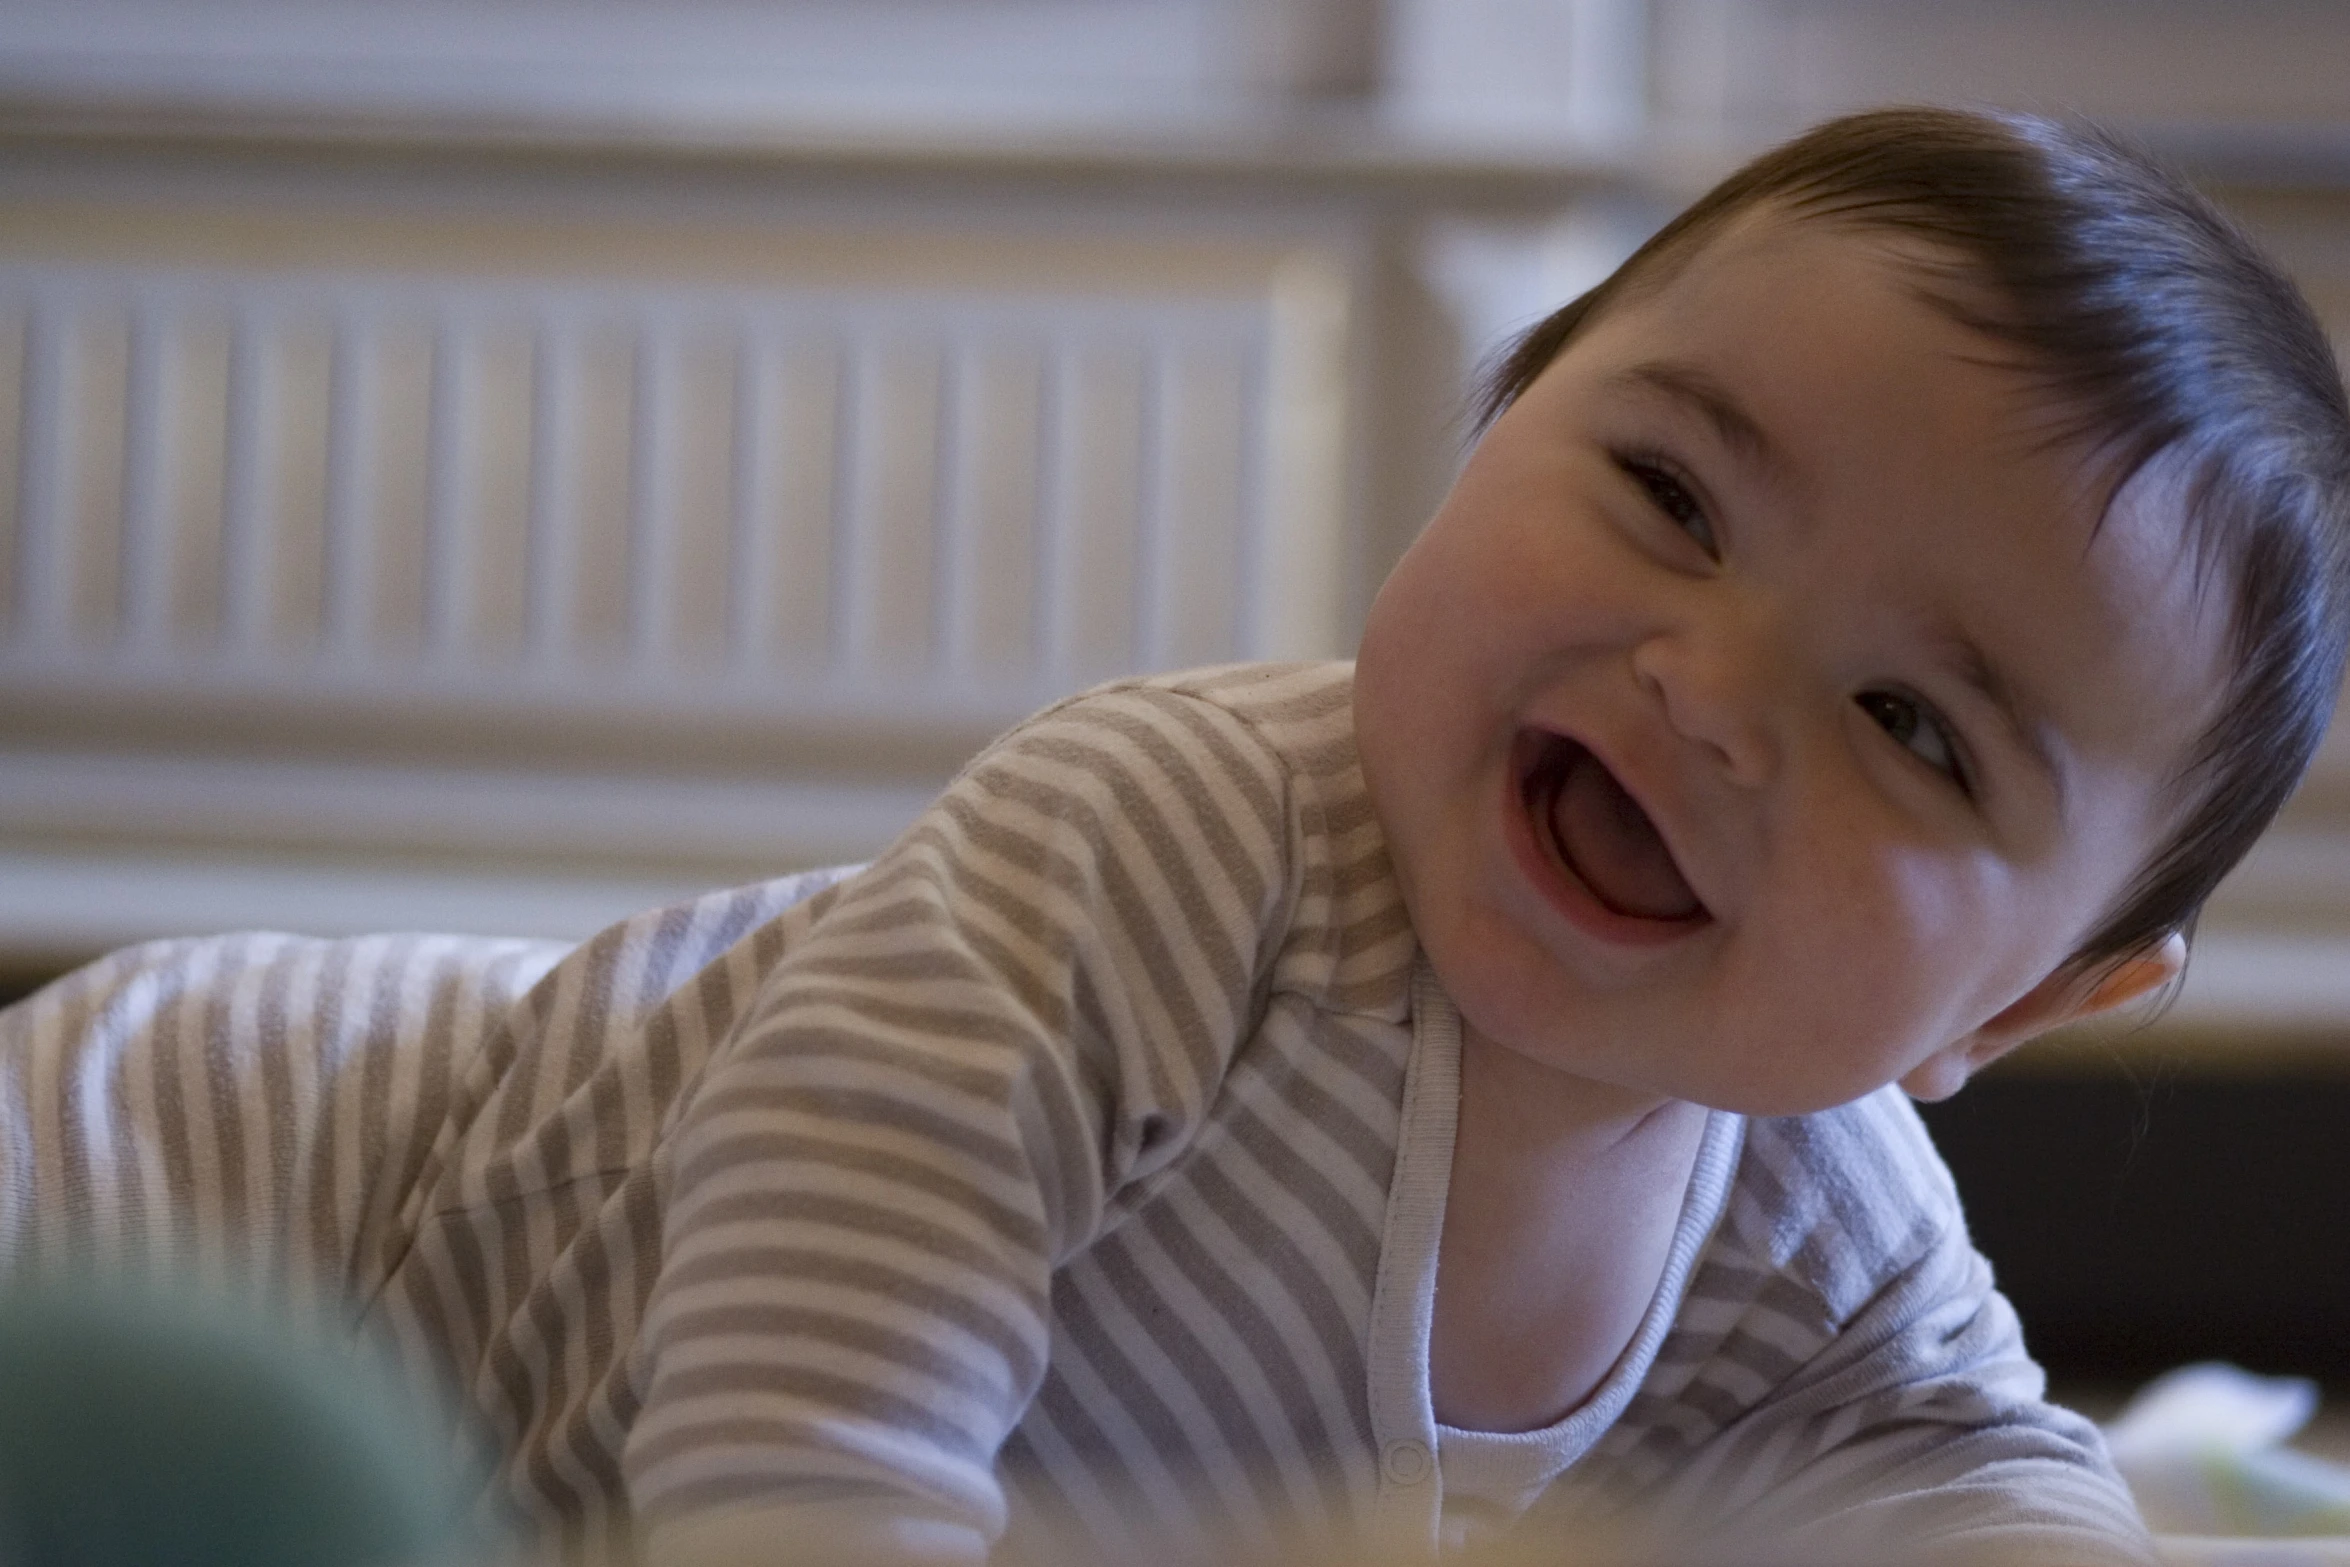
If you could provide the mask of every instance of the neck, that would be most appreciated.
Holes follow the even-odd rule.
[[[1685,1101],[1587,1078],[1538,1062],[1481,1034],[1464,1019],[1461,1052],[1461,1119],[1464,1130],[1473,1124],[1479,1159],[1496,1156],[1547,1167],[1588,1165],[1628,1156],[1662,1136],[1667,1143],[1679,1143],[1676,1131],[1703,1124],[1704,1110]]]
[[[1463,1029],[1460,1114],[1442,1233],[1430,1351],[1431,1390],[1439,1418],[1456,1425],[1493,1430],[1529,1430],[1556,1420],[1583,1401],[1620,1357],[1658,1285],[1707,1116],[1701,1106],[1582,1079],[1546,1066]]]

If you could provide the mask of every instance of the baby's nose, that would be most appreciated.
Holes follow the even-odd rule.
[[[1651,637],[1633,649],[1633,668],[1640,685],[1657,701],[1670,728],[1709,754],[1728,781],[1742,788],[1759,788],[1768,782],[1776,770],[1779,747],[1775,732],[1773,656],[1757,637],[1686,633]]]

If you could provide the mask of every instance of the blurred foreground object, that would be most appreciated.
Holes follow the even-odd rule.
[[[2174,1567],[2326,1567],[2350,1563],[2350,1469],[2283,1446],[2316,1412],[2316,1385],[2301,1379],[2259,1377],[2224,1364],[2209,1363],[2182,1367],[2145,1386],[2106,1429],[2113,1456]]]
[[[436,1457],[413,1411],[363,1368],[314,1346],[280,1322],[160,1297],[57,1293],[22,1297],[0,1304],[0,1563],[18,1567],[419,1567],[457,1561],[469,1543],[467,1502],[451,1464]]]

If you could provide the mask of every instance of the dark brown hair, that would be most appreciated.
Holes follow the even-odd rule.
[[[2091,127],[2031,117],[1903,107],[1828,122],[1738,170],[1654,235],[1603,283],[1532,327],[1491,370],[1479,407],[1478,429],[1496,419],[1588,323],[1633,289],[1659,280],[1742,214],[1765,208],[1916,239],[1955,266],[1920,265],[1922,297],[2010,350],[2064,418],[2060,434],[2096,454],[2107,497],[2157,457],[2182,478],[2189,533],[2210,579],[2229,585],[2234,673],[2219,712],[2176,778],[2182,822],[2068,961],[2088,973],[2190,929],[2205,900],[2289,797],[2320,741],[2341,685],[2350,600],[2350,407],[2326,336],[2293,284],[2217,208],[2142,153]]]

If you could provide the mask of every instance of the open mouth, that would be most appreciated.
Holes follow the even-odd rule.
[[[1643,808],[1590,749],[1563,735],[1530,728],[1519,735],[1512,754],[1519,789],[1536,844],[1603,908],[1621,918],[1675,924],[1696,923],[1710,917]]]

